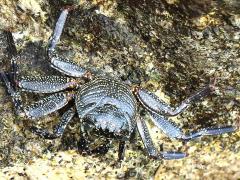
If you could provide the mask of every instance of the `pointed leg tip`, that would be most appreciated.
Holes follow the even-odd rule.
[[[227,127],[219,128],[219,134],[232,133],[238,130],[239,129],[235,126],[225,126]]]
[[[161,154],[162,158],[166,160],[170,160],[183,159],[183,158],[187,157],[187,153],[177,152],[161,152]]]

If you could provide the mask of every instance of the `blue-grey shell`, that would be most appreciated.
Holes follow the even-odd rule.
[[[128,86],[119,81],[112,79],[103,77],[105,78],[98,78],[83,85],[78,91],[76,95],[76,106],[80,119],[84,121],[84,119],[94,117],[98,115],[99,120],[93,122],[94,126],[98,129],[106,130],[115,134],[129,137],[133,131],[136,124],[135,118],[137,109],[136,100]]]

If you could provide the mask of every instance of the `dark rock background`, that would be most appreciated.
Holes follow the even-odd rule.
[[[211,79],[216,78],[216,91],[202,101],[194,104],[182,114],[172,119],[182,127],[186,133],[193,130],[210,126],[231,125],[239,126],[240,116],[240,19],[240,4],[238,0],[204,1],[169,0],[111,1],[98,0],[90,1],[50,1],[44,0],[38,1],[32,0],[28,1],[22,0],[11,1],[1,0],[0,17],[0,63],[1,71],[8,70],[10,64],[6,38],[4,31],[8,30],[13,32],[20,58],[19,59],[20,74],[28,75],[53,74],[61,74],[50,68],[46,55],[46,47],[60,10],[63,6],[72,4],[79,5],[74,11],[70,12],[59,47],[59,52],[84,66],[99,70],[117,77],[133,85],[139,85],[153,92],[173,106],[177,106],[181,101],[209,83]],[[2,82],[0,88],[1,99],[0,108],[1,115],[0,120],[0,162],[1,172],[0,177],[8,178],[20,176],[24,179],[46,177],[52,179],[59,177],[67,179],[84,177],[127,178],[136,178],[145,179],[154,176],[159,179],[170,179],[174,178],[189,179],[238,179],[240,166],[240,132],[214,137],[205,137],[186,144],[167,138],[149,121],[149,125],[156,146],[164,145],[164,150],[177,150],[186,152],[190,155],[183,160],[171,161],[155,161],[148,158],[140,139],[134,144],[128,145],[125,159],[120,167],[117,161],[117,145],[113,143],[110,151],[105,156],[83,156],[77,153],[77,145],[79,125],[77,119],[72,122],[61,140],[45,140],[36,136],[29,132],[28,127],[33,124],[43,127],[51,128],[57,123],[60,112],[55,113],[36,122],[22,119],[15,115],[11,100]],[[22,93],[27,105],[43,96],[27,93]],[[148,120],[148,116],[143,117]]]

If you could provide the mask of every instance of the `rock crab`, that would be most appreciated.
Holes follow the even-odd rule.
[[[139,110],[138,105],[142,105],[150,115],[154,124],[164,132],[168,137],[186,141],[191,140],[206,135],[217,135],[225,133],[233,132],[236,128],[232,126],[220,127],[211,127],[199,130],[188,135],[184,134],[181,129],[167,118],[167,116],[174,116],[180,113],[188,107],[191,103],[196,101],[207,95],[213,89],[213,85],[209,85],[197,92],[182,102],[179,106],[174,109],[160,99],[154,94],[140,87],[130,87],[117,79],[99,75],[95,75],[91,72],[68,59],[64,59],[58,55],[55,49],[62,33],[67,16],[71,8],[68,7],[63,9],[58,19],[49,44],[48,55],[52,67],[67,76],[47,76],[33,77],[27,76],[19,78],[17,74],[17,58],[12,57],[12,72],[10,76],[2,71],[1,75],[13,100],[17,112],[31,119],[36,119],[47,115],[64,107],[70,101],[74,100],[75,106],[67,110],[62,116],[59,123],[51,134],[48,130],[35,127],[31,127],[31,131],[44,138],[51,139],[61,137],[67,125],[77,113],[80,120],[81,126],[87,126],[90,131],[108,139],[112,138],[119,141],[119,161],[124,158],[125,143],[131,140],[137,130],[150,157],[157,159],[179,159],[185,157],[186,153],[176,152],[159,152],[154,146],[145,122],[138,114]],[[42,93],[52,93],[50,95],[37,102],[27,107],[23,107],[20,94],[16,89],[19,88],[27,92]]]

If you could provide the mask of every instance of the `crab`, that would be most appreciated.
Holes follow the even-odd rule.
[[[56,47],[62,33],[67,16],[71,8],[67,7],[62,10],[57,22],[49,43],[48,52],[48,58],[52,67],[66,76],[38,76],[34,77],[28,76],[18,77],[17,66],[16,49],[12,59],[12,72],[8,74],[2,71],[1,76],[13,100],[17,112],[29,119],[37,119],[59,110],[65,106],[72,100],[75,106],[69,108],[62,116],[59,123],[51,133],[48,129],[38,128],[34,126],[30,128],[32,132],[44,138],[49,139],[60,138],[63,134],[66,127],[73,117],[77,116],[82,126],[87,128],[91,133],[109,140],[110,139],[119,141],[119,148],[118,157],[120,161],[124,158],[125,144],[132,139],[137,131],[138,131],[147,152],[151,158],[160,159],[180,159],[186,157],[185,153],[174,151],[160,151],[155,147],[144,119],[139,115],[140,107],[146,110],[150,115],[152,122],[170,138],[186,141],[192,140],[207,135],[218,135],[232,132],[236,130],[235,126],[212,127],[205,128],[189,134],[184,134],[181,128],[171,121],[167,117],[177,115],[186,109],[194,102],[209,94],[214,88],[212,84],[208,85],[195,93],[181,103],[178,107],[174,108],[166,103],[153,93],[138,86],[133,87],[113,77],[95,74],[72,61],[59,56],[56,51]],[[36,93],[43,93],[50,94],[44,98],[24,108],[21,98],[20,90]],[[11,33],[8,33],[10,41],[12,40]],[[13,40],[9,44],[13,47]],[[84,144],[79,143],[83,148]]]

